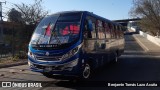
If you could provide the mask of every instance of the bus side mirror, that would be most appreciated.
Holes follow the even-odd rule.
[[[88,22],[88,27],[89,31],[92,31],[93,30],[92,21],[90,19]]]

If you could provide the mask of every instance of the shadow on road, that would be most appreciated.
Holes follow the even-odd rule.
[[[97,71],[96,72],[91,79],[85,81],[81,81],[74,83],[76,82],[66,81],[62,81],[55,83],[56,86],[61,87],[65,87],[69,88],[78,89],[80,87],[93,87],[91,88],[98,87],[107,87],[107,83],[111,83],[114,82],[118,83],[123,82],[137,82],[160,81],[160,71],[159,73],[160,65],[160,58],[137,58],[131,57],[133,58],[119,58],[119,62],[116,64],[107,64],[105,67],[101,68]],[[143,89],[141,90],[145,90],[147,89]],[[144,86],[143,88],[145,88]]]
[[[108,64],[104,66],[104,67],[97,70],[94,74],[92,78],[86,81],[81,81],[76,83],[68,81],[61,81],[54,84],[59,87],[64,87],[76,89],[79,89],[79,86],[86,87],[92,87],[91,89],[96,88],[94,87],[105,87],[105,84],[107,88],[107,83],[110,82],[142,82],[147,81],[145,82],[152,81],[160,81],[160,57],[148,56],[146,56],[151,54],[146,53],[141,47],[135,40],[130,33],[129,35],[125,35],[125,39],[126,43],[125,50],[124,54],[119,58],[119,62],[115,64]],[[136,86],[135,88],[120,88],[123,90],[135,90]],[[140,90],[147,90],[149,89],[146,87],[142,87],[144,88],[137,88]],[[155,88],[150,88],[149,90],[152,89],[156,90]],[[113,90],[116,88],[110,88]],[[107,90],[109,88],[108,86]],[[139,56],[141,57],[136,57]],[[159,88],[156,89],[158,90]],[[103,89],[105,88],[101,88]]]

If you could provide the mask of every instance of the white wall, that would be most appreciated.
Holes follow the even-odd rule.
[[[133,27],[131,27],[131,31],[132,29],[135,33],[136,31],[137,30]]]
[[[140,36],[141,35],[152,42],[159,46],[160,46],[160,38],[154,37],[141,31],[139,31]]]

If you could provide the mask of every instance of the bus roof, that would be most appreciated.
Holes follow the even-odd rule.
[[[84,11],[60,11],[62,12],[58,12],[54,14],[51,15],[59,14],[63,14],[72,13],[83,13],[97,18],[103,21],[111,23],[115,25],[118,25],[123,26],[121,24],[117,23],[102,17],[93,13],[94,12]]]

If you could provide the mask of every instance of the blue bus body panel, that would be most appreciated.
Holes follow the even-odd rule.
[[[34,59],[28,55],[28,61],[36,66],[40,67],[41,69],[36,68],[34,67],[30,67],[31,70],[37,72],[43,73],[46,72],[45,69],[45,67],[53,67],[55,68],[60,67],[64,67],[68,65],[72,65],[71,63],[77,60],[77,62],[76,66],[73,66],[71,70],[63,69],[65,70],[52,70],[47,73],[53,74],[66,75],[72,76],[73,75],[79,76],[81,73],[84,67],[83,65],[87,62],[88,62],[88,60],[92,59],[92,66],[91,66],[93,69],[103,65],[107,62],[107,60],[103,60],[103,58],[106,59],[115,58],[114,53],[110,54],[110,50],[103,52],[103,51],[99,53],[95,52],[87,53],[88,52],[84,50],[84,41],[83,36],[84,30],[83,32],[86,17],[89,16],[95,17],[97,19],[107,22],[113,23],[111,21],[94,14],[86,11],[82,11],[82,15],[80,27],[80,33],[79,38],[76,43],[73,44],[69,47],[64,49],[58,50],[36,50],[29,45],[29,51],[30,51],[34,54],[40,56],[46,56],[46,52],[47,52],[52,56],[54,57],[58,56],[62,56],[69,52],[75,48],[79,46],[81,46],[76,54],[69,58],[65,60],[59,61],[42,61]],[[124,45],[122,45],[122,50],[124,50]],[[97,41],[94,42],[98,42],[98,40],[99,39],[96,39]],[[69,12],[63,12],[66,13],[71,13]],[[115,41],[113,42],[116,42],[116,38]],[[104,40],[107,41],[107,40],[108,39]],[[113,49],[112,51],[114,51]]]
[[[81,71],[82,67],[82,59],[85,58],[82,52],[82,49],[80,48],[77,54],[76,54],[70,58],[66,60],[60,61],[58,61],[54,62],[56,61],[50,62],[40,61],[33,59],[32,58],[28,56],[28,60],[32,63],[37,65],[48,66],[53,66],[62,65],[73,61],[77,59],[78,59],[78,63],[77,66],[73,67],[74,68],[70,71],[67,70],[59,71],[54,70],[48,73],[54,74],[67,75],[79,75]],[[81,44],[82,44],[82,39],[83,35],[82,33],[83,23],[81,24],[80,29],[80,34],[79,39],[76,43],[72,45],[68,48],[60,50],[37,50],[33,49],[29,44],[29,50],[34,54],[40,55],[41,57],[41,55],[44,56],[46,52],[48,52],[52,55],[55,56],[59,55],[57,56],[61,56],[65,54],[75,48]],[[33,71],[37,72],[44,73],[44,70],[42,69],[31,68],[33,67],[29,68]],[[84,17],[85,19],[84,15],[85,15],[83,12],[82,16],[83,14],[81,21],[82,22],[84,21]]]

